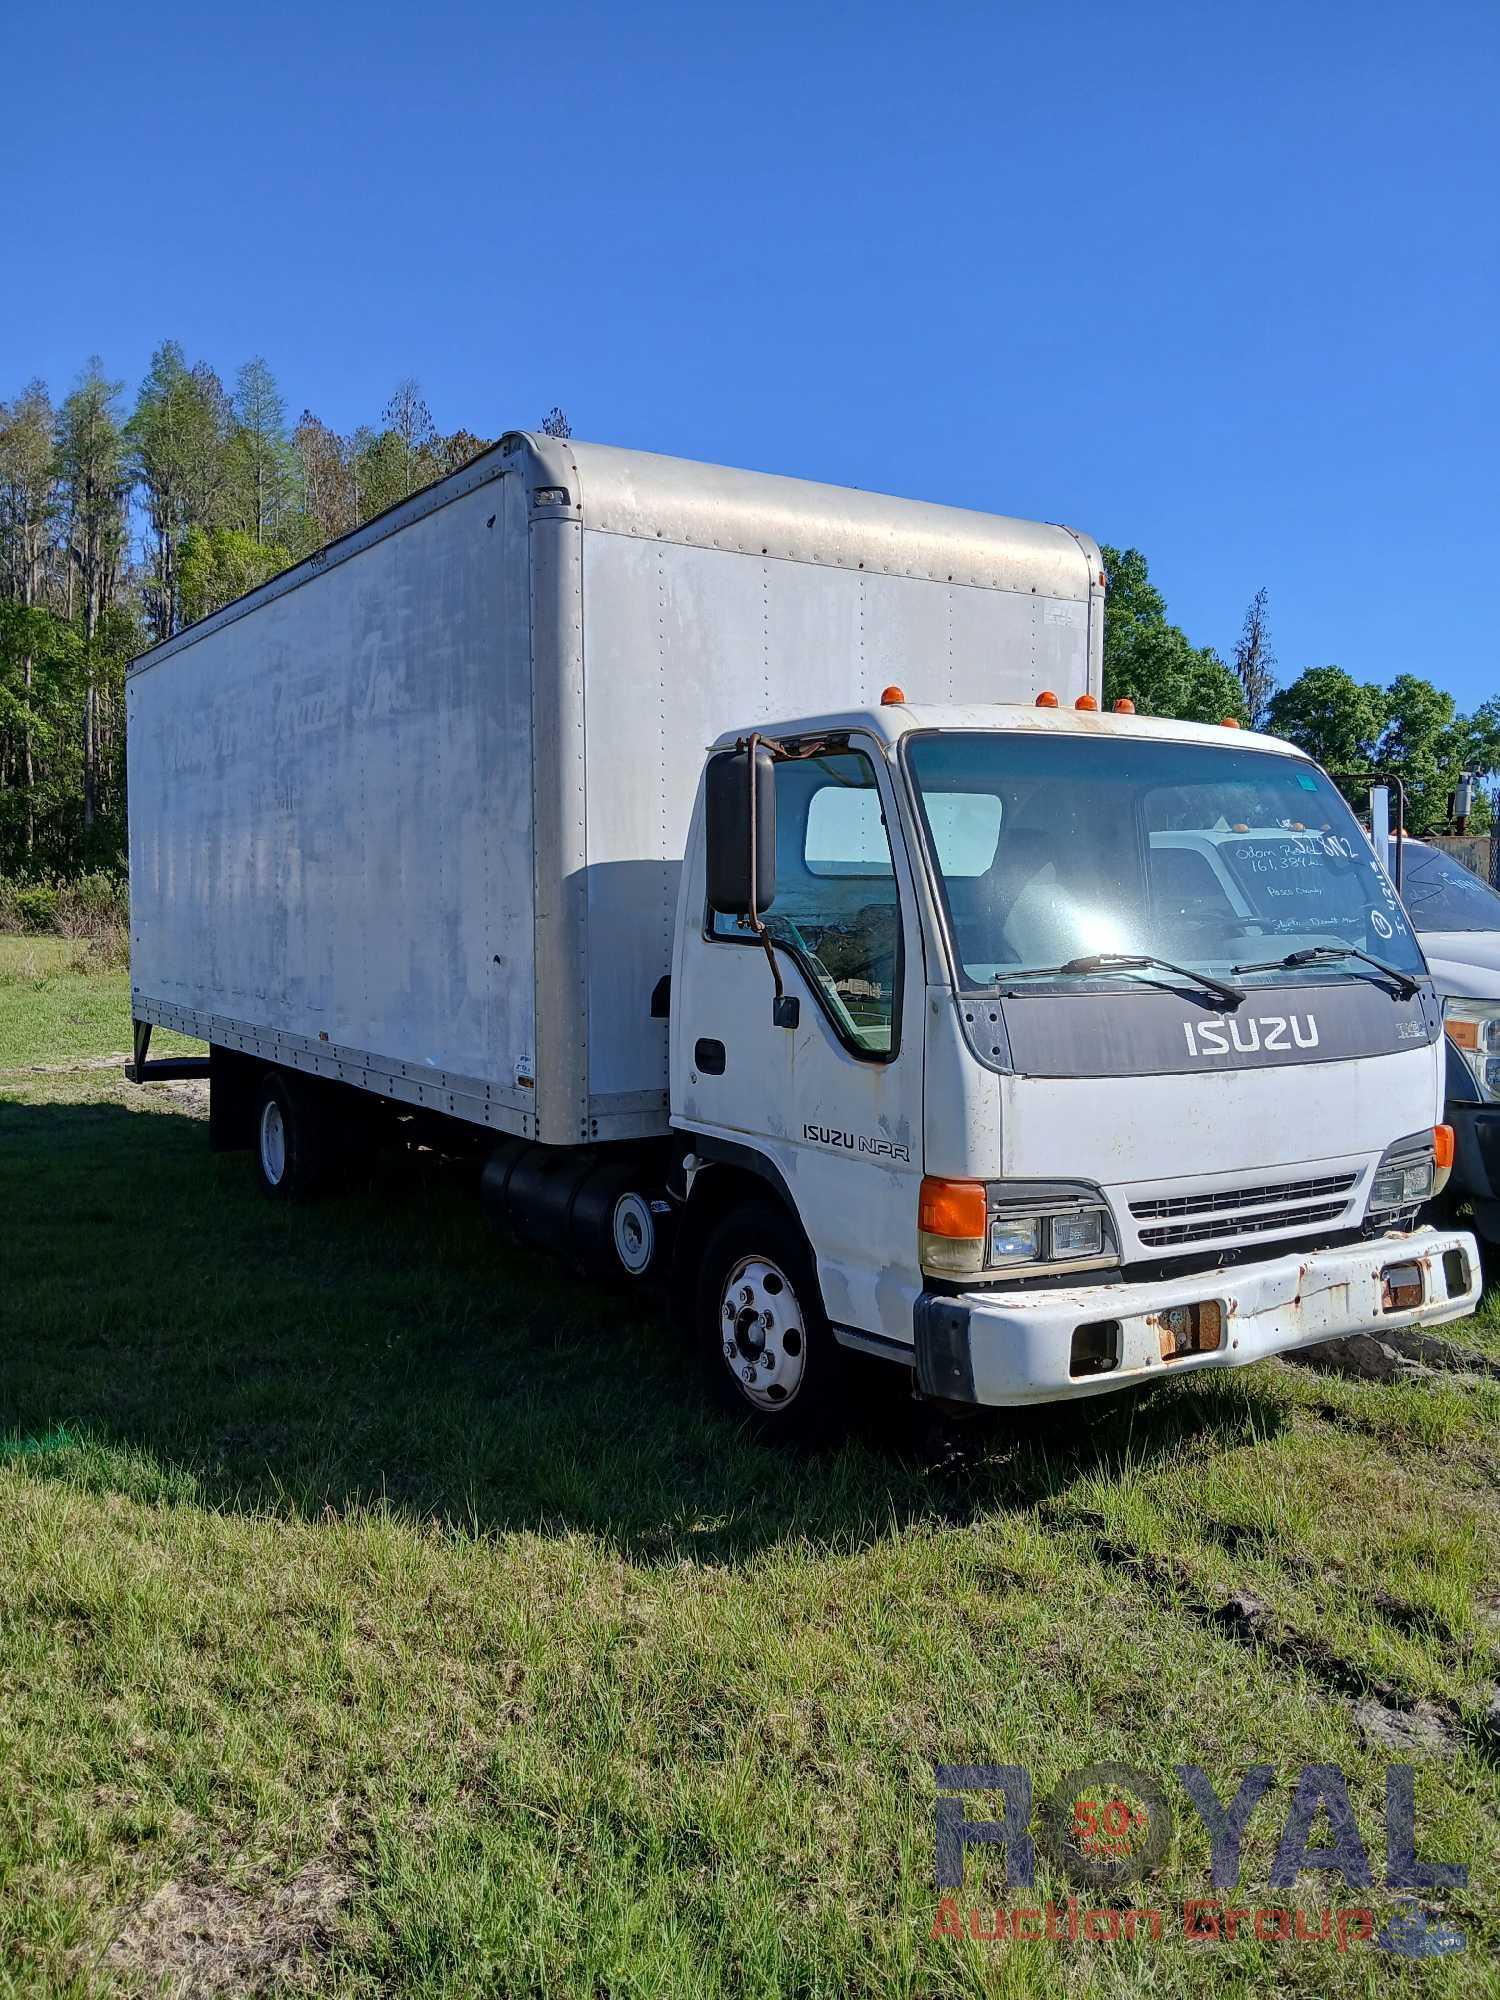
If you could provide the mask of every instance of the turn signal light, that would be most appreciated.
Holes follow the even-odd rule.
[[[982,1182],[954,1181],[928,1176],[922,1180],[919,1201],[919,1227],[924,1233],[954,1238],[984,1238],[986,1227],[986,1189]]]
[[[1080,710],[1094,711],[1098,709],[1098,700],[1091,694],[1086,693],[1076,698],[1075,707]]]
[[[922,1180],[919,1199],[918,1253],[921,1267],[931,1274],[953,1278],[976,1276],[984,1269],[987,1218],[987,1192],[983,1182],[953,1181],[928,1176]]]
[[[1059,705],[1057,695],[1049,690],[1043,690],[1036,698],[1035,705],[1039,707],[1055,708]]]
[[[904,690],[898,685],[893,684],[884,688],[880,697],[881,705],[903,705],[906,701]]]
[[[1440,1172],[1452,1170],[1455,1154],[1455,1138],[1454,1129],[1446,1124],[1441,1124],[1433,1128],[1434,1154],[1435,1165]]]

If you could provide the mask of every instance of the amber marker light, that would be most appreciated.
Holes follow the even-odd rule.
[[[906,701],[904,690],[898,685],[892,684],[884,688],[880,697],[881,705],[904,705]]]
[[[1035,705],[1040,708],[1058,708],[1058,698],[1054,691],[1044,690],[1036,698]]]
[[[987,1190],[982,1182],[948,1180],[926,1175],[921,1184],[919,1200],[919,1260],[923,1269],[935,1274],[955,1277],[976,1276],[983,1270],[987,1224]]]
[[[1097,711],[1098,707],[1098,700],[1091,694],[1085,693],[1077,698],[1075,706],[1078,710]]]
[[[1118,698],[1112,705],[1113,712],[1119,714],[1136,714],[1136,706],[1131,698]]]

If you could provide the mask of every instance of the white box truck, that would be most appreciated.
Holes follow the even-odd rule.
[[[886,1358],[929,1398],[1000,1406],[1084,1396],[1388,1325],[1437,1324],[1474,1306],[1478,1260],[1469,1234],[1414,1225],[1448,1168],[1441,1013],[1419,948],[1382,868],[1329,778],[1287,743],[1099,709],[1106,580],[1096,544],[1071,530],[523,433],[139,659],[127,681],[135,1075],[147,1081],[152,1023],[208,1041],[213,1144],[250,1147],[269,1195],[304,1194],[382,1122],[434,1145],[483,1149],[485,1199],[514,1226],[628,1282],[664,1278],[723,1396],[773,1434],[824,1426],[839,1406],[851,1353]]]

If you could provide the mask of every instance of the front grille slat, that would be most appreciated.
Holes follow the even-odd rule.
[[[1234,1236],[1244,1236],[1334,1221],[1346,1213],[1350,1203],[1346,1200],[1201,1222],[1140,1228],[1139,1239],[1145,1247],[1160,1248]]]
[[[1358,1180],[1358,1172],[1345,1173],[1277,1184],[1266,1184],[1172,1197],[1147,1199],[1129,1202],[1130,1214],[1138,1221],[1215,1214],[1295,1201],[1316,1201],[1337,1194],[1347,1194]],[[1246,1218],[1246,1232],[1253,1228],[1254,1218]],[[1149,1240],[1146,1232],[1142,1232],[1143,1240]]]

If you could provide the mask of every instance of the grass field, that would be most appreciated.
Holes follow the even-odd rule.
[[[1499,1382],[1477,1371],[1376,1386],[1273,1363],[1100,1402],[1054,1420],[934,1433],[898,1404],[864,1419],[843,1449],[808,1459],[761,1450],[704,1408],[672,1338],[548,1265],[493,1242],[460,1175],[426,1160],[380,1162],[369,1190],[284,1213],[255,1195],[248,1159],[209,1155],[196,1085],[134,1090],[97,1061],[129,1044],[124,975],[74,973],[27,941],[0,945],[0,1991],[513,1995],[1473,1994],[1496,1990],[1500,1713]],[[1125,1897],[1168,1913],[1161,1942],[975,1942],[934,1937],[934,1762],[1024,1762],[1041,1795],[1070,1770],[1105,1758],[1159,1774],[1175,1807],[1177,1841],[1157,1874]],[[1396,1905],[1384,1882],[1383,1786],[1389,1760],[1414,1762],[1422,1851],[1470,1864],[1470,1883],[1427,1898],[1467,1934],[1467,1952],[1415,1966],[1362,1943],[1184,1942],[1181,1903],[1209,1895],[1208,1844],[1171,1767],[1200,1763],[1226,1798],[1253,1761],[1276,1766],[1276,1785],[1251,1822],[1238,1906]],[[1368,1893],[1313,1872],[1282,1893],[1263,1886],[1300,1765],[1342,1766],[1376,1878]],[[996,1866],[971,1853],[962,1909],[1002,1901]],[[1043,1864],[1035,1894],[1009,1893],[1010,1908],[1069,1893]],[[1456,1332],[1500,1354],[1496,1315]]]

